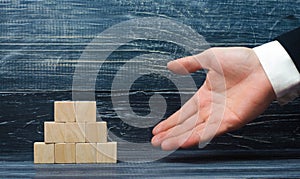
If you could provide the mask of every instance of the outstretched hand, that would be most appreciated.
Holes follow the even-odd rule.
[[[152,145],[159,146],[164,150],[173,150],[180,147],[185,148],[207,142],[216,136],[241,127],[255,118],[263,112],[276,97],[272,87],[255,53],[252,49],[240,47],[233,48],[212,48],[200,54],[176,60],[168,63],[168,68],[175,73],[182,74],[187,74],[202,69],[208,70],[205,82],[191,99],[184,104],[182,108],[168,118],[157,125],[153,130]]]

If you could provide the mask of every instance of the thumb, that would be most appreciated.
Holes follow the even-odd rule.
[[[208,62],[210,58],[209,52],[208,51],[204,51],[204,52],[197,55],[190,56],[182,58],[172,61],[167,64],[168,69],[173,72],[177,74],[181,74],[183,75],[198,71],[199,70],[204,69],[208,69]]]

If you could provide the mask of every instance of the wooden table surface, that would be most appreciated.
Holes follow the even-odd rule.
[[[34,165],[32,161],[4,161],[0,162],[0,174],[1,178],[80,178],[86,177],[121,178],[299,178],[300,174],[300,160],[299,152],[295,151],[264,151],[241,152],[224,151],[220,152],[213,151],[207,152],[191,150],[177,151],[169,156],[157,161],[144,163],[144,162],[137,163],[119,162],[116,164],[42,164]]]

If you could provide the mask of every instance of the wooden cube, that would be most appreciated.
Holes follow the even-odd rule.
[[[94,101],[76,101],[76,121],[79,122],[96,122],[96,102]]]
[[[73,101],[56,101],[54,104],[54,118],[55,122],[75,122],[75,102]]]
[[[96,151],[97,151],[96,147],[97,147],[96,143],[76,143],[76,163],[96,163],[97,161],[97,155]]]
[[[44,142],[47,143],[62,143],[64,142],[65,130],[65,123],[46,122],[45,122],[44,125]]]
[[[85,123],[80,123],[74,122],[76,123],[65,123],[65,137],[64,139],[65,143],[72,143],[85,142]]]
[[[86,123],[85,128],[85,141],[91,143],[103,143],[107,142],[107,123],[105,122],[93,122],[91,123]]]
[[[116,163],[117,161],[117,142],[110,142],[106,143],[97,143],[97,163]]]
[[[54,144],[47,144],[43,142],[35,142],[34,145],[34,163],[54,163]]]
[[[54,163],[75,163],[76,153],[75,152],[75,143],[59,143],[55,144],[55,158]]]

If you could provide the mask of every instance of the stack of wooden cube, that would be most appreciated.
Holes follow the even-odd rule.
[[[96,122],[96,102],[92,101],[58,101],[54,103],[54,122],[44,122],[44,142],[34,142],[34,163],[116,163],[117,159],[117,142],[107,142],[107,126],[106,122]]]

